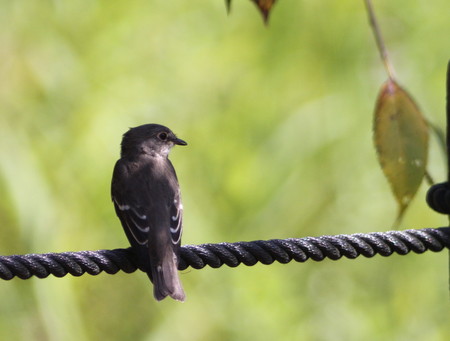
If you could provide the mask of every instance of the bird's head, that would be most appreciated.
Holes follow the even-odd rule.
[[[147,124],[132,128],[123,135],[121,146],[121,157],[134,157],[142,154],[146,154],[154,156],[158,156],[167,157],[171,148],[175,145],[188,145],[185,141],[178,138],[176,136],[169,128],[158,124]]]

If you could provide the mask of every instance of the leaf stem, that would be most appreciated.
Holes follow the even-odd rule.
[[[431,175],[428,171],[429,170],[425,170],[424,176],[426,181],[427,181],[428,185],[431,186],[435,184],[434,180]]]
[[[364,0],[367,10],[371,27],[376,40],[377,47],[379,51],[382,60],[388,75],[390,79],[395,80],[395,72],[392,64],[390,61],[388,54],[381,32],[380,28],[378,24],[372,4],[372,0]]]

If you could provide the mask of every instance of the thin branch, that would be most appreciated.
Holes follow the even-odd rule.
[[[389,59],[388,52],[383,39],[380,28],[378,24],[372,4],[371,0],[364,0],[367,10],[371,27],[376,40],[377,47],[386,70],[390,79],[395,80],[395,72],[392,64]]]

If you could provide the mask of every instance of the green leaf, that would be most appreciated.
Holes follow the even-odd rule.
[[[389,79],[382,85],[377,101],[374,120],[374,139],[378,155],[379,162],[384,173],[389,182],[399,208],[396,222],[399,223],[405,211],[418,190],[424,176],[427,162],[429,133],[428,126],[418,107],[408,93],[404,90],[393,80]]]

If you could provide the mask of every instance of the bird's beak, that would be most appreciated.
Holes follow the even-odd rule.
[[[172,140],[173,142],[173,143],[177,145],[186,146],[187,144],[188,143],[183,140],[176,137]]]

